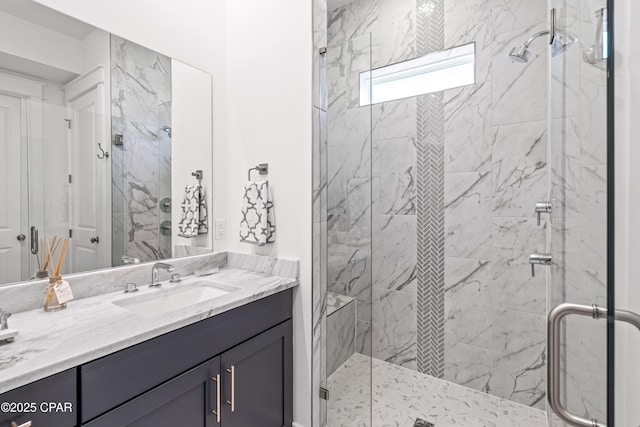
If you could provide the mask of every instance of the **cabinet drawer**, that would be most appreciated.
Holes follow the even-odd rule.
[[[80,368],[80,389],[82,405],[81,419],[84,423],[190,369],[218,354],[290,318],[292,307],[292,290],[287,290],[279,293],[153,339],[89,363]]]
[[[214,411],[218,409],[219,396],[216,396],[217,388],[214,378],[219,378],[220,368],[220,358],[215,358],[155,388],[84,425],[88,427],[123,427],[132,425],[138,427],[178,426],[193,427],[212,427],[218,424]]]
[[[11,422],[15,422],[18,426],[31,420],[33,427],[47,426],[66,427],[72,427],[76,425],[77,417],[77,403],[76,396],[77,384],[76,369],[72,369],[38,381],[0,395],[0,402],[9,402],[28,405],[35,404],[35,409],[32,405],[26,411],[19,413],[8,413],[0,412],[0,427],[9,427]],[[49,403],[55,404],[50,407]]]

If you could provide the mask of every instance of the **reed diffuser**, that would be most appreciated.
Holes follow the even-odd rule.
[[[43,239],[43,251],[44,261],[40,269],[48,273],[49,280],[44,301],[44,311],[58,311],[66,308],[66,302],[70,301],[74,297],[72,296],[69,283],[61,279],[61,271],[69,246],[69,238],[62,239],[55,235],[50,242],[47,238]],[[57,257],[57,263],[55,260],[57,251],[59,253]]]

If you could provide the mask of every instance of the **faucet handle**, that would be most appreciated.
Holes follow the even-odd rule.
[[[136,283],[128,283],[125,285],[116,285],[113,287],[120,288],[124,288],[124,293],[131,293],[138,292],[139,290]]]
[[[0,330],[8,329],[8,324],[7,320],[10,316],[11,318],[12,313],[0,309]]]

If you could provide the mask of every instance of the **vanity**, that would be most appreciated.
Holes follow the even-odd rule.
[[[9,402],[22,411],[0,413],[0,427],[21,426],[175,426],[291,426],[292,419],[292,294],[297,282],[297,263],[280,268],[274,258],[224,253],[195,257],[202,264],[215,263],[221,267],[218,273],[204,277],[185,277],[175,285],[164,280],[158,288],[141,287],[136,293],[112,292],[75,301],[67,309],[57,313],[49,313],[36,309],[14,314],[11,325],[21,330],[14,343],[0,346],[0,402]],[[194,268],[194,257],[174,261],[182,273]],[[131,267],[130,275],[149,272],[151,265]],[[212,288],[222,293],[203,294],[201,287]],[[185,293],[194,299],[191,304],[182,303]],[[167,300],[177,301],[171,308],[162,304]],[[148,303],[157,304],[157,311],[153,312]]]

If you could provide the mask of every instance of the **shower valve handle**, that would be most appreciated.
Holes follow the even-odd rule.
[[[537,202],[535,206],[535,211],[537,218],[537,226],[541,225],[541,214],[544,213],[551,213],[552,211],[552,202],[548,201],[544,201],[542,202]]]
[[[535,264],[542,265],[552,265],[552,255],[547,253],[533,253],[529,255],[529,262],[531,265],[531,269],[532,277],[535,277]]]

